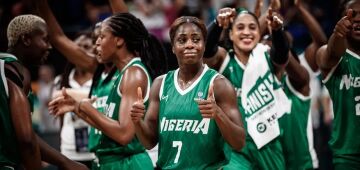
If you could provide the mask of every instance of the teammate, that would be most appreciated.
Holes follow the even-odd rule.
[[[282,93],[279,87],[279,83],[275,79],[280,80],[282,72],[288,61],[288,54],[289,48],[282,27],[282,21],[269,13],[268,17],[272,31],[272,46],[269,54],[264,46],[259,44],[260,36],[260,29],[257,17],[252,13],[246,10],[241,10],[237,13],[232,8],[224,8],[219,10],[216,21],[209,26],[209,40],[206,45],[207,48],[205,61],[212,67],[218,69],[235,87],[238,99],[238,106],[242,115],[243,121],[247,130],[246,141],[245,147],[239,152],[233,151],[231,155],[230,162],[224,169],[285,169],[285,165],[281,143],[279,142],[280,130],[277,121],[278,116],[285,111],[279,111],[277,116],[272,116],[265,118],[272,121],[268,125],[259,120],[257,124],[248,120],[256,120],[256,118],[262,118],[266,115],[256,111],[252,112],[245,108],[252,102],[249,95],[252,91],[247,90],[248,94],[244,94],[244,87],[249,85],[249,81],[244,82],[244,78],[249,69],[254,71],[253,73],[261,73],[253,87],[256,88],[268,86],[269,93],[275,96],[277,92]],[[231,41],[229,51],[217,46],[218,41],[222,30],[230,26],[229,37]],[[272,102],[262,97],[258,104],[263,103],[260,107],[266,110],[266,108],[280,109],[285,108],[285,105],[279,107],[278,102]],[[267,60],[263,65],[256,65],[249,66],[251,60]],[[274,135],[265,135],[272,123]],[[265,74],[269,76],[268,82],[264,81]],[[283,95],[278,99],[282,98],[286,101],[287,99]],[[265,112],[273,113],[270,109]],[[274,105],[269,105],[269,103],[274,103]],[[262,90],[261,94],[265,94]]]
[[[360,135],[358,131],[360,123],[360,90],[359,86],[360,78],[360,45],[360,17],[359,13],[360,9],[360,0],[351,0],[346,5],[346,15],[339,20],[336,25],[334,31],[329,39],[328,44],[320,48],[317,53],[317,62],[320,68],[323,78],[323,82],[327,88],[333,102],[334,115],[332,136],[329,143],[333,152],[333,163],[335,169],[360,169]]]
[[[7,30],[8,44],[8,53],[1,53],[1,62],[5,69],[5,71],[1,71],[3,81],[7,75],[8,80],[8,90],[5,85],[5,92],[0,94],[7,94],[11,97],[9,99],[12,118],[16,120],[14,124],[14,129],[10,128],[8,123],[12,120],[1,120],[5,122],[1,124],[7,127],[9,131],[4,133],[9,140],[0,140],[6,144],[12,144],[12,146],[17,143],[12,135],[16,135],[20,147],[1,146],[1,166],[6,166],[11,169],[20,164],[19,159],[19,154],[22,153],[22,160],[25,168],[34,169],[39,169],[39,151],[36,150],[38,144],[40,150],[40,154],[42,160],[58,166],[63,169],[87,169],[86,167],[68,159],[49,146],[33,133],[30,126],[30,113],[29,108],[32,104],[27,102],[24,97],[26,96],[30,97],[31,93],[30,81],[31,79],[29,71],[26,67],[40,64],[47,56],[51,47],[48,41],[48,35],[46,23],[43,19],[34,15],[23,15],[15,17],[9,24]],[[25,125],[18,126],[22,121]],[[4,114],[3,118],[10,117]],[[18,118],[25,119],[20,121]],[[23,108],[18,106],[26,106]],[[12,131],[16,133],[8,133]],[[18,115],[18,117],[12,117]],[[27,158],[24,158],[25,154]],[[4,161],[5,165],[2,164]]]
[[[64,91],[64,96],[54,100],[50,104],[50,109],[57,115],[63,113],[64,110],[69,109],[75,112],[86,121],[97,129],[101,130],[101,136],[99,142],[95,147],[95,154],[99,160],[98,169],[152,169],[153,167],[150,159],[144,148],[134,136],[135,132],[134,126],[130,119],[130,114],[131,104],[137,100],[136,87],[142,87],[145,100],[147,100],[150,92],[151,77],[159,75],[165,69],[161,66],[153,67],[159,63],[166,61],[164,55],[161,51],[162,47],[159,41],[153,36],[149,34],[140,20],[129,13],[118,13],[105,20],[102,24],[99,38],[97,40],[97,49],[99,57],[104,63],[112,62],[119,69],[119,74],[115,77],[115,81],[106,100],[97,101],[97,104],[106,104],[106,109],[104,113],[101,113],[94,108],[88,100],[84,100],[77,102]]]
[[[132,119],[135,125],[136,133],[137,136],[146,148],[153,148],[159,141],[159,155],[157,166],[162,169],[217,169],[223,166],[226,162],[223,147],[225,141],[231,145],[234,149],[239,150],[244,146],[244,138],[245,134],[238,109],[236,105],[236,100],[235,93],[229,81],[213,70],[204,65],[202,60],[205,47],[206,29],[203,23],[197,18],[184,16],[175,20],[171,27],[170,34],[173,52],[177,57],[179,67],[177,70],[168,72],[166,75],[158,77],[151,88],[150,101],[144,121],[145,107],[141,98],[141,91],[139,87],[138,100],[134,104],[132,110]]]

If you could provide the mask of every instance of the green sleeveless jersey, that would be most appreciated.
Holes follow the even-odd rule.
[[[96,85],[94,85],[92,93],[92,97],[96,97],[98,99],[94,102],[93,106],[101,113],[105,114],[106,102],[112,90],[113,86],[115,83],[117,77],[119,76],[120,72],[117,68],[116,71],[113,75],[111,79],[105,82],[106,77],[109,76],[103,73],[100,78]],[[88,145],[91,152],[95,152],[100,144],[101,131],[93,127],[90,128],[90,129]]]
[[[329,143],[332,149],[334,157],[334,163],[342,162],[341,157],[355,155],[351,158],[360,162],[360,132],[359,134],[360,126],[360,56],[347,49],[345,53],[342,57],[339,62],[329,73],[323,81],[328,90],[333,103],[334,116],[332,137]]]
[[[4,65],[7,62],[17,62],[17,59],[13,56],[9,54],[4,53],[0,53],[0,114],[0,168],[5,165],[10,166],[15,166],[20,164],[20,156],[17,144],[17,140],[15,134],[14,127],[13,127],[11,114],[9,106],[9,94],[7,81],[5,76]]]
[[[279,123],[283,132],[281,139],[281,141],[283,148],[285,161],[287,169],[312,169],[314,168],[308,140],[308,135],[307,130],[311,130],[309,131],[312,132],[311,126],[308,125],[311,124],[309,117],[310,107],[311,100],[309,96],[305,96],[300,93],[296,91],[289,81],[288,76],[284,76],[282,81],[284,86],[284,91],[287,96],[291,102],[291,109],[290,113],[287,113],[279,119]]]
[[[240,152],[232,151],[231,155],[230,162],[224,169],[237,169],[241,168],[241,164],[248,162],[252,168],[269,169],[282,169],[284,166],[284,162],[282,154],[282,148],[278,137],[272,141],[264,146],[259,150],[256,147],[255,143],[246,130],[246,144]],[[233,52],[228,52],[220,68],[219,72],[227,78],[231,82],[235,89],[238,101],[238,105],[241,115],[244,127],[247,131],[247,123],[246,118],[250,116],[245,114],[245,111],[241,103],[241,99],[243,76],[246,66],[235,56]],[[272,68],[268,56],[249,56],[252,57],[266,57],[269,64],[270,68]],[[230,148],[224,148],[227,150]]]
[[[191,86],[184,90],[179,87],[177,80],[179,69],[167,73],[163,79],[159,95],[160,99],[159,118],[159,156],[157,166],[163,169],[217,169],[223,166],[226,162],[225,156],[223,150],[224,144],[224,140],[219,130],[215,120],[202,117],[195,99],[206,99],[208,94],[209,86],[218,74],[215,70],[210,69],[205,65],[201,74]]]
[[[106,110],[105,112],[106,116],[114,120],[119,120],[119,112],[121,100],[122,97],[119,88],[121,84],[122,77],[127,68],[133,66],[139,67],[144,70],[147,76],[148,80],[148,84],[147,93],[144,99],[145,105],[147,105],[147,101],[149,97],[150,86],[151,84],[151,79],[145,67],[141,62],[140,58],[134,58],[126,65],[116,77],[110,93],[106,102]],[[135,136],[130,143],[125,146],[121,145],[104,134],[99,134],[101,135],[99,143],[95,152],[98,157],[109,155],[120,155],[127,156],[139,153],[145,151],[145,148],[141,144]]]

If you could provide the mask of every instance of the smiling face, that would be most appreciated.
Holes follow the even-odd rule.
[[[353,0],[355,1],[350,1],[347,6],[347,9],[352,9],[354,11],[352,20],[353,24],[353,28],[348,36],[349,39],[357,43],[359,43],[360,41],[360,0]]]
[[[173,51],[177,57],[177,58],[179,65],[188,64],[195,64],[201,62],[202,62],[202,57],[204,53],[205,49],[204,35],[203,34],[198,26],[192,23],[185,23],[181,25],[180,25],[176,31],[175,34],[173,41],[173,48],[172,46]]]
[[[45,23],[35,23],[38,24],[37,28],[32,32],[29,35],[29,46],[27,46],[29,53],[28,52],[29,57],[27,57],[25,62],[34,65],[38,65],[44,62],[49,54],[49,50],[51,49],[51,46],[49,42],[47,26]]]
[[[231,30],[229,34],[230,40],[232,40],[234,47],[240,51],[247,53],[251,52],[251,50],[255,48],[256,44],[259,42],[260,38],[260,32],[258,23],[255,18],[251,15],[246,13],[243,13],[238,15],[231,28]]]

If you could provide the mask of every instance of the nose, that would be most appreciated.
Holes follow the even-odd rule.
[[[190,39],[186,41],[185,48],[194,48],[194,44],[191,39]]]
[[[250,29],[247,27],[245,27],[242,31],[242,33],[247,35],[250,34]]]
[[[98,46],[100,45],[100,38],[99,36],[96,40],[95,45]]]

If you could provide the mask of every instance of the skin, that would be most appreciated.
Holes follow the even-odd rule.
[[[36,23],[38,24],[35,30],[28,34],[23,35],[16,45],[8,49],[8,52],[18,57],[18,59],[25,65],[17,64],[16,66],[19,71],[24,75],[23,86],[24,86],[23,90],[24,94],[28,94],[30,87],[30,82],[31,78],[29,70],[24,66],[38,65],[45,59],[49,53],[51,47],[48,41],[48,36],[47,27],[45,23]],[[68,159],[62,155],[57,151],[48,145],[40,138],[36,134],[36,139],[32,139],[32,143],[37,141],[40,149],[40,154],[42,160],[58,166],[63,169],[87,169],[84,165],[74,162]],[[28,157],[30,162],[37,159],[35,155]],[[18,106],[20,102],[24,101],[25,102],[23,98],[19,98],[19,101],[15,101],[16,105]],[[9,68],[16,74],[15,70],[5,64],[5,68]],[[25,114],[31,115],[30,112]],[[18,147],[23,147],[22,145]],[[36,161],[33,162],[36,163]]]
[[[49,28],[50,40],[54,47],[58,49],[67,59],[75,65],[87,71],[94,72],[97,66],[101,61],[97,60],[91,56],[93,56],[94,52],[90,52],[85,50],[78,44],[67,37],[62,30],[51,10],[48,4],[47,0],[34,0],[33,2],[39,10],[39,14],[48,24]],[[109,0],[110,6],[113,13],[126,12],[129,10],[123,0]],[[97,46],[92,47],[95,49]]]
[[[341,57],[345,52],[346,49],[349,49],[355,53],[359,55],[360,53],[360,49],[359,45],[360,39],[360,33],[359,29],[360,21],[360,16],[358,13],[360,10],[360,1],[350,1],[346,7],[346,15],[339,20],[336,25],[334,31],[329,40],[327,45],[322,46],[317,52],[317,57],[316,59],[321,71],[323,77],[326,77],[332,68],[336,66],[339,61]],[[357,11],[357,15],[353,16],[353,11]]]
[[[59,115],[69,111],[74,111],[81,117],[90,124],[101,131],[110,138],[122,145],[126,145],[131,142],[135,135],[135,131],[134,126],[131,120],[130,113],[132,103],[136,102],[137,96],[137,87],[144,89],[143,94],[146,94],[148,81],[146,74],[141,68],[134,66],[130,66],[125,71],[120,85],[118,90],[121,92],[122,96],[119,112],[119,120],[114,120],[97,111],[91,104],[91,100],[85,100],[78,102],[70,96],[66,94],[66,91],[62,94],[65,95],[51,102],[49,108],[57,115]],[[111,62],[121,71],[136,55],[127,50],[126,43],[123,38],[114,36],[106,20],[102,25],[99,38],[97,40],[96,44],[100,59],[106,63]]]
[[[232,21],[232,25],[229,35],[230,39],[233,43],[233,48],[237,58],[245,65],[247,64],[250,54],[255,47],[260,41],[260,28],[256,21],[254,17],[249,14],[243,13],[239,15],[235,18],[236,14],[235,9],[231,8],[223,8],[219,10],[217,18],[220,28],[226,29]],[[218,47],[218,51],[213,57],[205,59],[205,63],[209,65],[212,68],[218,69],[223,62],[228,52],[222,47]],[[280,29],[282,25],[281,21],[278,16],[272,15],[271,9],[267,16],[269,27],[274,30]],[[278,78],[280,78],[281,74],[284,70],[285,65],[278,65],[273,62],[275,69],[275,73]]]
[[[236,150],[240,150],[245,145],[245,132],[243,128],[239,111],[237,107],[235,92],[230,83],[223,76],[218,76],[214,81],[213,87],[211,86],[207,100],[198,101],[200,112],[204,118],[210,118],[214,119],[226,141]],[[173,52],[176,54],[179,65],[179,77],[177,81],[182,89],[187,89],[187,82],[191,82],[190,84],[199,77],[203,69],[202,58],[204,51],[204,36],[196,25],[190,23],[186,23],[181,25],[176,32],[173,45]],[[162,80],[162,77],[158,77],[154,82],[150,92],[150,103],[144,119],[145,110],[145,106],[140,98],[141,94],[139,89],[137,102],[133,104],[131,112],[132,119],[135,125],[136,135],[144,146],[149,149],[154,147],[158,141],[158,129],[159,103],[160,105],[159,93]],[[186,82],[184,84],[180,82]]]
[[[24,93],[21,88],[20,88],[10,80],[8,80],[9,98],[12,120],[19,148],[19,151],[21,151],[21,158],[23,166],[27,169],[41,169],[41,160],[39,146],[35,134],[32,129],[31,117],[29,104],[25,94]],[[18,107],[19,105],[24,107]],[[21,117],[21,119],[18,118]]]

